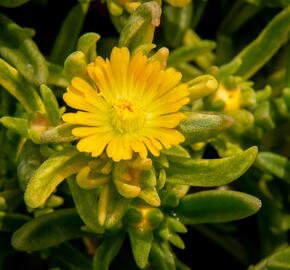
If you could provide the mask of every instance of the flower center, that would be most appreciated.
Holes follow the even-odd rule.
[[[112,117],[112,124],[115,129],[121,134],[133,132],[141,128],[144,123],[144,112],[135,102],[124,99],[113,104]]]

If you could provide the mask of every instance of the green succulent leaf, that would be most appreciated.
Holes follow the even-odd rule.
[[[209,70],[212,65],[214,65],[216,57],[214,53],[213,54],[212,49],[208,51],[200,54],[194,61],[197,66],[203,70]],[[185,34],[183,38],[183,44],[186,46],[197,45],[201,42],[203,41],[197,33],[192,29],[188,29]]]
[[[275,126],[275,124],[272,118],[271,112],[272,114],[271,105],[269,101],[262,101],[257,107],[254,113],[256,123],[266,129],[273,129]]]
[[[97,189],[86,190],[79,187],[74,178],[71,177],[68,181],[69,188],[70,188],[75,205],[78,212],[81,218],[86,225],[92,230],[97,233],[100,233],[104,231],[104,230],[100,225],[98,221],[98,202],[99,190]]]
[[[0,118],[0,122],[8,129],[24,137],[27,137],[28,135],[28,123],[27,119],[23,118],[21,118],[5,116],[5,117]]]
[[[132,13],[128,20],[125,24],[120,34],[119,45],[121,47],[129,47],[130,49],[134,49],[140,45],[145,44],[152,43],[155,27],[159,26],[161,13],[161,9],[159,4],[153,0],[148,2],[144,3]]]
[[[172,47],[175,47],[179,45],[182,41],[184,35],[186,31],[190,26],[191,19],[192,15],[192,3],[188,4],[190,5],[181,8],[179,7],[174,7],[170,5],[164,5],[162,10],[163,14],[162,19],[162,23],[164,26],[162,29],[167,43]]]
[[[234,60],[233,60],[228,63],[223,65],[218,69],[217,77],[220,81],[221,80],[225,79],[231,75],[232,75],[237,72],[237,71],[241,65],[242,64],[242,60],[240,58],[236,57],[235,56]]]
[[[31,115],[35,114],[38,110],[40,112],[45,113],[45,108],[43,103],[36,89],[25,80],[19,73],[16,69],[11,66],[6,62],[0,58],[0,85],[4,87],[7,91],[17,99],[28,113]],[[1,40],[0,42],[0,52],[1,50]],[[0,19],[1,21],[1,16]]]
[[[24,196],[25,201],[28,206],[32,208],[36,208],[41,206],[48,198],[54,191],[57,186],[66,178],[73,174],[77,173],[81,168],[85,166],[90,159],[76,150],[72,148],[64,149],[64,150],[53,155],[44,162],[36,171],[28,183]]]
[[[216,47],[216,43],[212,41],[203,40],[193,45],[189,45],[180,47],[172,51],[171,52],[168,59],[168,65],[171,66],[175,66],[184,62],[189,62],[194,60],[203,53],[208,52],[215,48]]]
[[[121,219],[124,215],[128,207],[129,200],[119,194],[115,187],[111,182],[103,187],[99,200],[98,207],[99,223],[105,227],[106,229],[110,229],[117,225],[121,220]]]
[[[80,228],[83,224],[77,213],[74,209],[61,209],[63,210],[58,210],[52,213],[48,214],[35,218],[24,225],[13,234],[12,239],[12,246],[16,249],[20,251],[25,251],[30,252],[43,249],[54,246],[71,239],[80,237],[83,233]]]
[[[62,66],[48,62],[47,63],[49,71],[49,76],[47,80],[47,84],[61,87],[65,88],[68,87],[69,84],[68,79],[64,70],[63,66]]]
[[[237,75],[241,76],[245,79],[249,78],[257,72],[263,65],[269,61],[272,57],[287,40],[290,30],[290,6],[286,6],[281,12],[276,15],[264,29],[257,38],[239,53],[232,61],[236,61],[237,58],[240,58],[242,62],[236,73]]]
[[[150,256],[151,257],[154,264],[155,265],[156,265],[158,270],[175,270],[176,268],[174,257],[174,256],[169,248],[168,243],[160,243],[156,241],[154,242],[153,242],[151,251]]]
[[[231,35],[241,28],[241,27],[251,19],[261,10],[261,6],[254,6],[251,4],[246,2],[252,2],[261,1],[259,0],[247,0],[245,1],[235,1],[231,7],[230,11],[228,12],[227,13],[220,26],[220,32],[224,33],[228,35]],[[266,1],[268,0],[264,1],[262,2],[268,2]]]
[[[186,113],[186,119],[179,124],[179,128],[184,135],[186,139],[185,143],[190,144],[206,140],[212,137],[214,137],[220,132],[230,127],[233,123],[233,119],[226,115],[216,113],[198,112],[190,112]]]
[[[85,55],[88,63],[93,62],[96,57],[96,44],[99,39],[100,39],[100,35],[96,33],[91,32],[83,35],[79,38],[77,45],[77,49],[78,51],[82,51]]]
[[[57,100],[52,90],[47,86],[43,84],[43,85],[40,86],[40,90],[41,96],[43,100],[48,117],[50,121],[53,126],[58,125],[60,122],[60,112]]]
[[[18,188],[11,188],[3,190],[0,192],[0,196],[1,200],[5,202],[4,204],[6,204],[5,210],[10,211],[12,211],[19,206],[22,202],[22,193],[20,189]]]
[[[202,75],[202,71],[198,68],[192,65],[193,64],[185,63],[180,63],[177,67],[177,69],[181,72],[183,76],[182,77],[183,81],[186,81],[184,82],[191,80],[196,77]]]
[[[115,235],[105,237],[102,242],[100,246],[98,247],[94,256],[93,263],[93,269],[96,270],[109,270],[110,265],[115,256],[117,255],[123,243],[125,234],[121,233],[120,233]]]
[[[249,131],[253,126],[255,123],[255,119],[253,115],[250,111],[242,109],[238,109],[240,110],[236,110],[230,113],[230,115],[234,120],[234,124],[229,131],[229,133],[238,134],[242,135]],[[261,120],[262,122],[266,120],[266,119]],[[256,119],[257,121],[258,123],[258,119]]]
[[[14,8],[22,5],[28,2],[30,0],[0,0],[0,6],[2,6],[10,8]]]
[[[72,130],[75,126],[75,125],[67,123],[64,123],[49,129],[41,133],[40,138],[40,143],[44,143],[42,144],[49,143],[58,143],[69,142],[73,141],[77,139],[76,137],[72,135]]]
[[[4,197],[0,196],[0,211],[4,211],[7,210],[7,205],[6,201]]]
[[[187,195],[181,200],[179,205],[177,209],[177,213],[182,220],[186,224],[215,223],[227,222],[244,218],[249,216],[255,213],[260,209],[261,205],[261,201],[255,197],[251,195],[244,193],[234,191],[222,190],[213,190],[211,191],[206,191],[198,192],[193,194]]]
[[[191,101],[197,100],[212,93],[217,90],[219,85],[217,81],[213,76],[209,75],[201,75],[187,82],[188,86],[189,86],[190,98]]]
[[[273,174],[274,175],[289,182],[290,182],[290,163],[286,157],[270,152],[260,152],[257,157],[257,161],[256,161],[259,168]]]
[[[288,0],[245,0],[248,2],[255,5],[260,6],[277,7],[281,7],[286,6],[290,4],[290,1]]]
[[[31,219],[29,216],[21,214],[16,213],[12,213],[0,212],[0,231],[5,232],[14,232],[20,227]]]
[[[75,47],[87,13],[89,7],[90,1],[86,0],[85,1],[81,1],[71,9],[64,21],[57,36],[57,37],[52,49],[50,58],[51,62],[58,64],[63,65],[66,58],[71,52],[73,52]]]
[[[131,246],[133,253],[134,258],[138,267],[142,269],[144,269],[147,265],[150,252],[153,240],[153,232],[151,231],[140,231],[132,228],[128,230]]]
[[[250,270],[286,270],[290,269],[290,247],[286,247],[286,248],[280,250],[274,253],[268,257],[261,261],[261,262],[254,266],[251,266],[247,269]]]
[[[16,24],[8,18],[2,14],[0,14],[0,56],[16,68],[22,74],[24,78],[31,82],[39,85],[45,83],[48,76],[48,70],[45,59],[34,42],[32,41],[31,37],[27,33],[27,31]]]
[[[224,185],[231,182],[235,180],[243,174],[252,165],[256,158],[257,152],[257,147],[252,147],[244,151],[229,157],[218,159],[208,159],[210,160],[201,159],[201,160],[178,158],[179,159],[168,157],[169,161],[171,161],[171,165],[167,171],[167,182],[176,184],[196,186],[201,186],[208,187],[219,186]]]
[[[181,261],[177,259],[176,260],[176,269],[179,270],[191,270],[191,268],[186,265]]]
[[[17,174],[20,187],[23,191],[25,190],[28,182],[37,169],[41,164],[43,161],[43,157],[40,152],[38,146],[34,144],[30,141],[29,141],[27,142],[26,142],[19,156],[17,170]]]
[[[193,16],[192,23],[191,22],[192,29],[195,29],[198,24],[200,21],[206,9],[208,2],[202,1],[200,1],[196,3],[194,1],[194,12]]]
[[[190,155],[186,149],[180,145],[176,145],[178,146],[174,146],[168,149],[166,149],[162,150],[162,153],[169,156],[181,157],[186,158],[190,158]]]
[[[65,72],[69,79],[71,79],[76,76],[81,76],[86,74],[87,70],[87,64],[86,55],[81,51],[76,51],[72,53],[65,59],[64,66]]]

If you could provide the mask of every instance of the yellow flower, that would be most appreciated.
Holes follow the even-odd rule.
[[[186,117],[179,111],[181,107],[189,102],[187,84],[180,84],[182,75],[172,68],[163,69],[158,61],[149,61],[147,57],[140,52],[131,57],[128,48],[116,48],[112,50],[110,60],[97,57],[94,63],[87,65],[87,70],[90,80],[85,80],[79,77],[74,77],[63,98],[70,107],[80,110],[75,113],[68,113],[63,115],[63,121],[80,126],[73,129],[72,134],[81,139],[76,146],[79,151],[91,153],[93,157],[97,157],[105,151],[114,161],[127,160],[131,159],[134,152],[139,154],[142,158],[146,158],[149,150],[154,156],[158,156],[162,148],[169,148],[184,141],[184,136],[174,128]]]
[[[240,100],[241,92],[240,88],[232,89],[227,89],[222,83],[216,92],[213,98],[215,100],[220,100],[224,102],[224,111],[227,112],[235,111],[239,109],[240,109]]]

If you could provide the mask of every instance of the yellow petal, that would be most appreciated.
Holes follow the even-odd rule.
[[[159,156],[160,154],[160,152],[158,148],[153,144],[152,140],[145,137],[143,138],[144,142],[151,153],[155,156]]]
[[[141,158],[143,159],[147,158],[148,151],[147,150],[144,144],[144,143],[137,139],[132,139],[131,146],[133,151],[140,154]]]
[[[78,111],[77,113],[67,113],[62,116],[62,119],[66,122],[73,124],[76,124],[90,126],[96,126],[107,125],[109,120],[108,119],[108,115],[94,113],[90,113]]]
[[[130,59],[130,54],[128,48],[117,48],[115,47],[112,51],[110,59],[111,61],[112,72],[113,72],[115,80],[120,90],[120,94],[122,95],[126,95],[127,93],[127,75],[128,67]]]
[[[83,137],[90,136],[94,134],[101,133],[109,132],[113,130],[112,129],[110,126],[106,125],[107,126],[93,127],[81,127],[75,128],[72,130],[72,134],[77,137]]]
[[[119,157],[118,148],[118,141],[116,137],[115,138],[111,138],[113,139],[108,143],[108,145],[106,149],[107,155],[113,159],[115,161],[120,161],[121,158]]]
[[[85,101],[89,103],[91,105],[104,112],[107,110],[108,110],[108,105],[105,101],[99,94],[96,89],[95,89],[87,82],[81,78],[77,77],[74,77],[71,82],[72,86],[84,95]]]
[[[70,107],[84,111],[95,112],[97,111],[97,108],[85,101],[84,97],[77,95],[71,92],[68,92],[63,95],[64,102],[65,101]]]
[[[112,138],[112,134],[110,133],[98,133],[98,134],[90,136],[83,138],[79,141],[77,145],[77,149],[81,152],[88,152],[88,153],[92,152],[94,157],[96,157],[100,155],[104,150],[104,149],[108,143],[111,139]]]
[[[181,120],[185,119],[185,115],[182,113],[172,113],[174,114],[163,115],[156,117],[148,121],[147,127],[160,127],[171,128],[175,128],[181,121]]]

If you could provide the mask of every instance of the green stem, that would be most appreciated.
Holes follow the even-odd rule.
[[[261,7],[255,6],[241,0],[235,2],[230,10],[227,14],[225,18],[222,22],[219,28],[219,32],[221,32],[224,34],[232,35],[234,33],[248,21],[256,15],[261,9]]]

